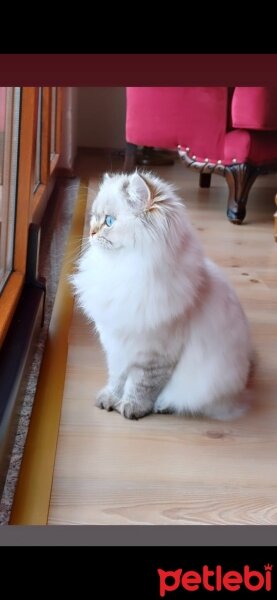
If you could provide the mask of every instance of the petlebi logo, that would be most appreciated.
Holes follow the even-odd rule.
[[[272,571],[273,565],[268,563],[260,570],[255,569],[252,565],[244,565],[243,569],[225,571],[221,565],[216,565],[213,569],[206,565],[198,570],[188,570],[178,569],[174,571],[164,571],[162,568],[157,570],[159,577],[159,587],[160,597],[164,597],[174,592],[180,588],[185,592],[193,592],[203,589],[211,592],[213,591],[218,592],[226,590],[234,592],[243,589],[255,592],[262,590],[268,592],[272,591]]]

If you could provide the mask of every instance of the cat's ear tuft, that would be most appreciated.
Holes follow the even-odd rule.
[[[129,187],[128,191],[130,200],[132,204],[137,205],[145,206],[149,205],[151,198],[151,193],[149,188],[145,180],[141,177],[137,171],[130,176],[130,180]]]

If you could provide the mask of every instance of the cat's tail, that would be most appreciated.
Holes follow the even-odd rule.
[[[218,420],[226,421],[230,420],[234,420],[242,416],[250,409],[254,402],[255,398],[255,391],[254,380],[255,372],[257,367],[258,359],[257,353],[253,351],[250,358],[248,376],[245,388],[240,393],[220,399],[205,407],[204,410],[205,416]]]
[[[253,390],[245,388],[240,394],[226,398],[221,399],[216,401],[211,404],[206,406],[203,410],[202,414],[207,417],[217,420],[222,421],[229,421],[234,420],[243,416],[249,409],[253,402]]]

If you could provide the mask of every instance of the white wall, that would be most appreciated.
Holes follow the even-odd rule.
[[[125,148],[125,110],[126,104],[124,87],[79,87],[78,92],[77,136],[77,145],[82,147],[103,148]]]

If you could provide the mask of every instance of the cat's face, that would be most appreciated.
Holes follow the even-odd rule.
[[[90,237],[92,245],[100,246],[108,250],[124,248],[133,248],[137,245],[141,247],[155,237],[163,233],[165,223],[168,219],[168,207],[163,204],[164,197],[160,190],[155,190],[154,179],[152,184],[137,172],[130,175],[125,174],[119,175],[105,175],[103,182],[93,204],[90,226]]]
[[[150,196],[150,191],[145,181],[137,172],[132,175],[105,175],[104,179],[93,205],[90,226],[90,235],[92,244],[101,246],[108,249],[117,249],[134,245],[134,241],[135,231],[139,229],[139,216],[146,209]]]

